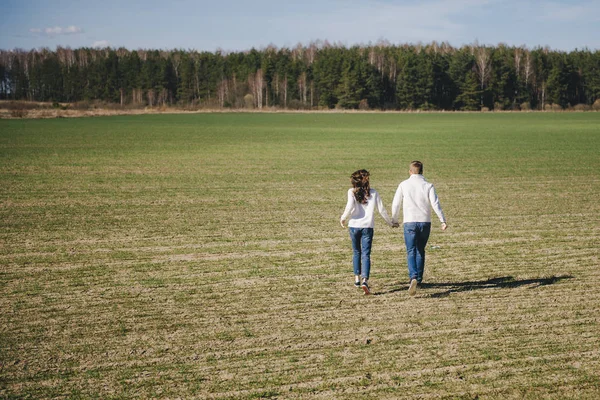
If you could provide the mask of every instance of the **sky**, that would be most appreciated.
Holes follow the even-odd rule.
[[[265,48],[270,45],[280,48],[326,41],[346,46],[375,44],[381,40],[392,44],[446,42],[455,47],[471,44],[525,46],[531,49],[546,46],[554,50],[571,51],[575,49],[600,50],[600,0],[541,1],[527,0],[310,0],[297,1],[275,0],[217,0],[203,1],[181,0],[93,0],[0,0],[0,49],[9,50],[18,48],[27,50],[45,47],[53,50],[58,46],[75,48],[84,47],[105,47],[135,49],[175,49],[231,52]]]

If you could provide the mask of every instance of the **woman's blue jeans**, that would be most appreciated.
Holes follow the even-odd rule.
[[[374,231],[373,228],[351,228],[349,230],[353,251],[353,266],[355,275],[359,275],[366,279],[369,278],[371,264],[370,259],[371,249]]]
[[[415,279],[421,284],[423,277],[425,262],[425,249],[431,230],[431,222],[410,222],[403,224],[404,232],[404,236],[407,252],[407,259],[409,278],[410,280]]]

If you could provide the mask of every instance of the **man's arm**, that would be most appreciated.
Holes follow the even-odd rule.
[[[393,199],[392,206],[392,223],[397,225],[399,221],[399,217],[400,211],[402,204],[403,198],[403,194],[401,185],[399,185]]]
[[[447,227],[447,223],[440,204],[439,199],[435,190],[434,186],[432,185],[429,191],[429,200],[434,211],[438,217],[442,225],[442,230],[445,230]]]

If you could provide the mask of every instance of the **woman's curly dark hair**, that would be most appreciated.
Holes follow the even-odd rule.
[[[366,204],[370,195],[370,190],[369,177],[370,175],[368,171],[364,169],[354,172],[351,176],[351,182],[353,186],[354,190],[354,196],[357,202],[362,204]]]

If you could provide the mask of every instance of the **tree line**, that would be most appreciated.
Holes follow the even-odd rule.
[[[144,50],[80,48],[74,49],[59,47],[54,51],[45,48],[33,50],[0,50],[0,99],[61,102],[99,101],[134,106],[167,106],[219,108],[350,109],[413,110],[514,110],[600,106],[600,52],[585,49],[566,52],[542,48],[511,47],[501,44],[494,46],[474,44],[458,48],[442,43],[393,45],[387,42],[351,47],[321,41],[289,48],[270,47],[240,52],[200,52],[193,50]]]

